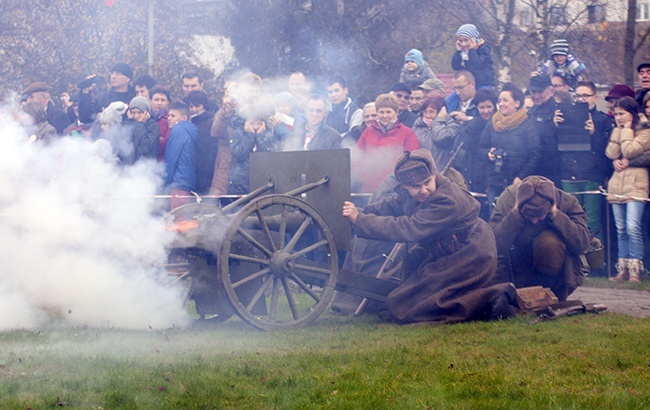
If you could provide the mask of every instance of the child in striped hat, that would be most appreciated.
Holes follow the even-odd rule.
[[[572,91],[573,91],[580,80],[580,76],[584,73],[585,69],[583,62],[575,57],[571,52],[569,44],[566,39],[558,39],[553,42],[550,49],[551,58],[545,62],[540,71],[543,74],[551,76],[560,76],[564,78]]]
[[[457,31],[456,51],[452,58],[452,69],[457,70],[468,70],[474,75],[477,89],[487,88],[491,89],[496,85],[495,78],[495,74],[490,46],[484,39],[480,38],[479,33],[475,25],[471,24],[463,24]]]

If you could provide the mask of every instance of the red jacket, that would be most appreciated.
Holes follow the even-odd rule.
[[[357,181],[361,181],[361,193],[373,193],[385,179],[393,172],[394,160],[406,150],[411,151],[419,148],[419,142],[416,135],[411,129],[398,121],[391,129],[384,133],[375,120],[371,125],[364,130],[356,144],[357,150],[352,167],[353,175]]]

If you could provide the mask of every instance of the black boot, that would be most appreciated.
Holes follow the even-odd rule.
[[[516,290],[514,285],[510,283],[504,292],[500,294],[494,299],[491,302],[489,306],[489,313],[487,320],[493,321],[507,319],[515,317],[517,313],[517,307]]]

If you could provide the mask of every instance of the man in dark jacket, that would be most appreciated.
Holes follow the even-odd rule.
[[[556,188],[549,179],[539,176],[529,176],[520,183],[511,185],[500,195],[489,222],[495,234],[499,259],[495,283],[514,282],[516,287],[542,286],[551,288],[560,301],[564,301],[583,281],[583,265],[579,256],[587,251],[590,241],[586,215],[576,198]]]
[[[640,89],[636,90],[636,100],[639,108],[639,112],[644,112],[643,101],[645,96],[650,90],[650,62],[644,62],[639,64],[637,68],[638,76],[638,80],[641,87]]]
[[[93,92],[95,91],[96,83],[94,79],[94,75],[89,77],[78,86],[81,88],[79,95],[79,115],[85,118],[93,117],[113,102],[120,101],[128,104],[136,95],[135,89],[130,83],[133,76],[133,70],[127,63],[117,63],[111,68],[110,81],[111,88],[107,91],[101,92],[93,99]]]
[[[556,185],[560,185],[560,159],[558,147],[557,132],[555,124],[553,120],[557,109],[557,104],[554,98],[554,90],[549,75],[534,75],[530,80],[528,91],[530,91],[534,105],[530,110],[528,115],[533,121],[538,132],[541,148],[540,156],[543,160],[539,164],[537,173],[552,180]]]
[[[376,203],[368,205],[360,213],[352,202],[345,201],[342,213],[356,226],[356,234],[363,238],[411,243],[412,248],[404,263],[402,284],[387,296],[387,306],[392,318],[401,323],[425,322],[436,323],[450,323],[476,319],[495,319],[512,317],[515,313],[515,297],[513,284],[489,285],[495,273],[497,260],[495,239],[486,222],[478,218],[480,205],[470,194],[438,173],[430,152],[423,148],[411,152],[407,151],[396,162],[395,175],[399,183],[395,193]]]
[[[197,127],[199,136],[196,142],[197,153],[196,166],[196,171],[197,181],[196,192],[200,195],[205,195],[209,193],[214,173],[214,166],[218,151],[218,146],[219,140],[210,134],[213,123],[215,112],[206,108],[212,104],[204,91],[195,90],[188,93],[184,99],[190,110],[190,121]]]
[[[38,82],[30,85],[23,93],[27,98],[27,102],[38,102],[45,110],[48,123],[54,127],[59,135],[62,134],[66,127],[72,123],[68,115],[61,109],[55,106],[51,100],[48,85],[42,82]]]
[[[196,188],[196,142],[198,138],[198,130],[195,125],[188,121],[189,117],[189,108],[183,102],[175,102],[169,105],[169,125],[172,129],[166,146],[164,159],[165,167],[165,186],[171,196],[171,209],[189,203],[192,193]]]
[[[613,172],[612,163],[605,155],[605,150],[612,131],[612,123],[610,118],[604,113],[596,109],[596,102],[598,98],[596,86],[593,82],[579,82],[576,87],[575,98],[577,102],[583,102],[588,104],[590,117],[585,124],[585,129],[590,133],[590,148],[579,151],[560,151],[562,189],[567,193],[590,191],[596,191],[604,185],[605,181]],[[604,199],[601,194],[588,194],[576,196],[587,214],[589,230],[592,234],[597,236],[600,240],[604,242],[604,231],[601,218]],[[559,109],[555,118],[558,124],[564,121],[564,115]]]

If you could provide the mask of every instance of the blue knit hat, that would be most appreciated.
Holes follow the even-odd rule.
[[[473,38],[475,39],[479,39],[479,33],[475,25],[471,24],[464,24],[457,30],[456,35],[457,37],[462,35],[467,37],[471,39]]]
[[[405,63],[409,61],[413,61],[421,67],[424,63],[423,55],[422,54],[419,50],[415,49],[411,49],[410,51],[406,53],[405,58]]]

